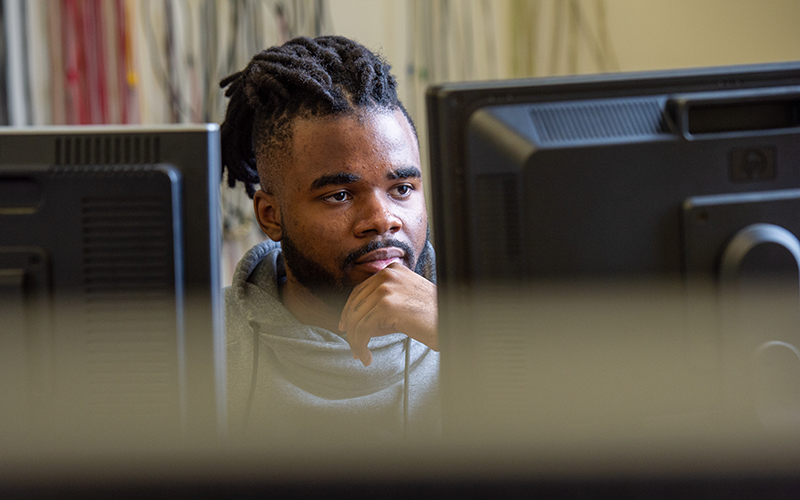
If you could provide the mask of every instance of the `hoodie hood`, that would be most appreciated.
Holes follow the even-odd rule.
[[[310,436],[319,425],[341,425],[363,434],[365,424],[381,435],[391,435],[403,429],[403,390],[409,389],[409,418],[416,419],[421,408],[431,406],[431,398],[438,388],[438,353],[400,333],[370,339],[369,347],[373,354],[373,362],[368,368],[353,358],[344,334],[300,323],[281,303],[278,288],[287,275],[279,242],[266,241],[252,248],[241,260],[234,273],[232,286],[226,290],[226,307],[229,407],[231,424],[245,434],[268,433],[280,428],[283,436],[297,434]],[[431,257],[425,265],[428,279],[436,279]],[[404,371],[409,370],[409,388],[404,387]],[[406,367],[406,345],[409,349],[408,367]]]

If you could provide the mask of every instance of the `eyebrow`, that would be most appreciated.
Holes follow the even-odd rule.
[[[412,178],[421,178],[422,176],[421,172],[418,168],[411,166],[413,167],[406,167],[395,170],[387,175],[387,180],[392,180]]]
[[[317,190],[332,185],[344,185],[356,183],[361,180],[361,176],[345,172],[336,173],[323,175],[314,180],[311,185],[311,190]],[[412,178],[422,178],[421,171],[417,168],[412,166],[400,168],[388,173],[386,177],[388,180],[392,180]]]
[[[353,174],[342,172],[332,174],[328,174],[321,176],[313,181],[311,185],[311,189],[314,190],[320,189],[330,185],[352,184],[359,181],[361,177]]]

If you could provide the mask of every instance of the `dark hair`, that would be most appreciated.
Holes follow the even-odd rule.
[[[227,89],[225,95],[230,98],[221,132],[223,169],[227,169],[229,186],[233,187],[237,181],[243,182],[249,196],[253,197],[255,184],[261,183],[262,190],[271,191],[275,188],[274,165],[276,157],[286,151],[286,142],[291,136],[291,124],[294,119],[352,113],[360,109],[401,110],[413,128],[413,123],[397,97],[396,82],[386,61],[355,41],[337,35],[314,38],[300,37],[261,52],[254,57],[245,69],[222,80],[220,86]],[[256,158],[262,159],[261,171],[257,165]]]

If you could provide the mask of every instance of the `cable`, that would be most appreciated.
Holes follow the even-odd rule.
[[[409,386],[410,374],[410,344],[411,340],[410,337],[406,337],[405,342],[405,357],[404,380],[403,407],[403,424],[404,428],[403,433],[405,439],[409,439],[409,398],[410,390]]]
[[[195,46],[195,24],[193,16],[193,12],[188,0],[176,0],[178,8],[175,23],[176,28],[180,28],[176,41],[175,54],[176,86],[179,101],[189,102],[187,108],[189,115],[181,114],[181,121],[199,122],[202,118],[203,99],[201,94],[204,89],[204,82],[200,79],[201,73],[198,68],[202,60],[197,53],[199,48]],[[180,98],[184,93],[189,94],[184,98]]]
[[[149,0],[143,0],[139,2],[146,43],[150,54],[151,64],[157,81],[166,92],[170,107],[170,121],[179,122],[184,117],[200,116],[203,114],[193,109],[191,101],[188,105],[184,103],[176,83],[178,72],[175,31],[175,18],[171,1],[164,3],[165,31],[165,52],[166,66],[162,64],[155,32],[153,26]]]
[[[173,5],[172,1],[168,0],[164,4],[165,30],[165,53],[166,67],[164,83],[168,93],[170,109],[170,121],[174,123],[179,122],[181,114],[180,109],[180,98],[178,89],[172,84],[176,77],[175,44],[174,24],[175,24],[174,18]]]

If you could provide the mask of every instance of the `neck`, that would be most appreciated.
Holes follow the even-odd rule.
[[[321,327],[338,334],[341,309],[333,306],[328,302],[314,294],[304,286],[296,282],[290,275],[281,287],[281,300],[285,307],[302,323],[306,325]]]

